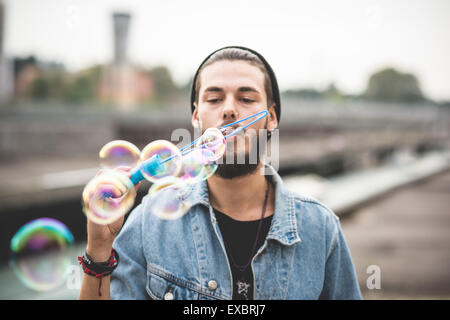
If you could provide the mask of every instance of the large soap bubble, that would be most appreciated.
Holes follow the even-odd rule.
[[[224,154],[226,147],[226,141],[221,131],[217,128],[212,127],[207,129],[199,139],[196,144],[197,147],[204,148],[212,152],[211,156],[208,160],[212,162],[218,160]]]
[[[136,166],[140,158],[140,150],[133,144],[127,141],[121,140],[115,140],[110,142],[103,146],[99,153],[100,166],[103,168],[112,169],[116,168],[121,166],[132,167]]]
[[[162,219],[171,220],[180,218],[186,213],[189,206],[189,202],[183,198],[186,184],[181,179],[172,176],[168,176],[159,180],[155,183],[152,186],[149,190],[150,200],[150,211],[155,215]]]
[[[88,183],[83,192],[83,211],[90,220],[98,224],[110,224],[128,212],[132,208],[136,194],[136,190],[133,184],[127,175],[123,172],[115,170],[105,170],[95,177]]]
[[[213,152],[208,149],[197,148],[182,157],[182,165],[179,176],[184,182],[189,184],[198,182],[207,179],[211,174],[211,170],[216,171],[212,168],[216,162],[209,160],[214,157]]]
[[[68,252],[74,241],[73,236],[67,227],[60,221],[50,218],[41,218],[31,221],[21,227],[13,237],[10,244],[11,252],[11,266],[19,279],[25,286],[33,290],[40,291],[48,291],[56,288],[63,284],[68,275],[68,268],[71,264]]]
[[[160,169],[156,171],[151,170],[147,170],[145,166],[141,169],[142,174],[147,180],[151,182],[155,182],[159,179],[169,176],[175,176],[178,174],[181,167],[181,153],[179,149],[172,143],[166,140],[156,140],[147,145],[142,151],[140,158],[141,162],[144,162],[149,159],[156,155],[159,155],[162,164]]]

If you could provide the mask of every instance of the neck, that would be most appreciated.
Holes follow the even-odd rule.
[[[269,186],[269,194],[265,213],[265,217],[270,216],[274,211],[274,192],[273,188],[264,175],[259,174],[263,165],[260,163],[255,171],[248,175],[231,179],[227,179],[214,175],[207,180],[209,191],[210,204],[216,209],[226,214],[236,220],[247,221],[260,219],[266,190]]]

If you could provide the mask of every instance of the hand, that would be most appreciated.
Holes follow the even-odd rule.
[[[110,224],[104,225],[97,224],[88,219],[87,220],[87,232],[88,238],[86,252],[95,262],[103,262],[108,260],[111,252],[113,241],[121,229],[124,221],[124,216],[122,216]],[[124,184],[117,184],[113,185],[109,184],[109,188],[112,192],[114,196],[119,197],[128,190]],[[90,190],[83,192],[83,198],[84,206],[88,209],[89,203],[89,198],[96,190]],[[126,173],[130,177],[129,172],[131,168],[127,167],[119,167],[113,170],[120,171]],[[140,182],[134,187],[136,192],[140,185]],[[105,170],[100,170],[96,176],[100,175]]]

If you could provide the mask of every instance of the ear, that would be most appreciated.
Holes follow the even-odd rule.
[[[192,114],[191,122],[194,128],[199,128],[200,126],[198,116],[198,111],[197,102],[194,102],[194,110]]]
[[[267,127],[268,131],[271,131],[277,128],[278,126],[278,121],[275,109],[275,103],[268,108],[269,115],[268,116],[268,120]]]

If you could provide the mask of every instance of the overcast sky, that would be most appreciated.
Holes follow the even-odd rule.
[[[212,51],[222,46],[233,44],[248,46],[263,54],[275,70],[281,89],[300,87],[314,87],[320,90],[333,81],[342,90],[349,93],[359,93],[365,88],[369,75],[374,71],[386,66],[393,66],[405,72],[412,72],[418,76],[425,94],[434,99],[450,99],[450,1],[444,0],[344,0],[287,1],[281,0],[229,0],[225,1],[207,0],[170,0],[164,1],[125,0],[3,0],[7,7],[4,51],[11,56],[33,54],[44,60],[57,60],[72,71],[97,63],[109,62],[113,57],[112,22],[111,14],[116,10],[129,12],[133,16],[130,27],[128,56],[134,63],[147,67],[163,64],[167,65],[178,83],[183,84],[192,76],[200,62]]]

